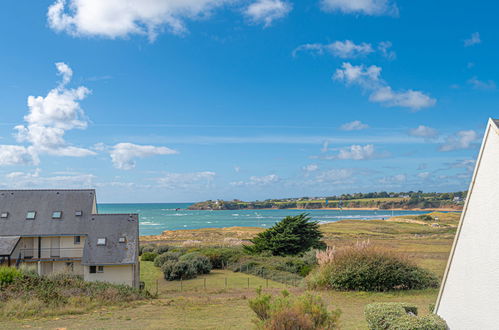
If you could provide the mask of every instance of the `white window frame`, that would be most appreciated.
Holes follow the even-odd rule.
[[[105,238],[97,238],[97,246],[106,246],[107,240],[107,238],[103,237]]]
[[[9,212],[1,212],[0,214],[0,218],[5,219],[7,219],[9,215]]]
[[[104,266],[97,266],[96,271],[96,273],[104,273]]]
[[[36,218],[36,213],[38,212],[34,211],[28,211],[26,214],[26,220],[35,220]],[[33,217],[31,217],[28,215],[33,214]]]
[[[63,212],[61,211],[53,211],[52,214],[52,219],[58,219],[56,220],[62,219]],[[56,214],[57,212],[58,216]]]

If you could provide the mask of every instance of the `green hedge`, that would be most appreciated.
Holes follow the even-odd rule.
[[[365,315],[369,330],[387,330],[391,329],[404,330],[447,330],[447,323],[440,317],[438,315],[432,314],[419,317],[417,315],[417,307],[411,304],[399,303],[374,303],[366,306],[365,311]]]
[[[154,252],[144,252],[141,257],[141,261],[154,261],[158,254]]]

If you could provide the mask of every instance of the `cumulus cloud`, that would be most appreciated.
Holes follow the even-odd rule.
[[[480,80],[475,76],[468,80],[468,82],[474,89],[485,90],[492,90],[496,89],[496,85],[494,81],[493,80],[489,80],[485,81]]]
[[[39,164],[39,155],[46,154],[61,156],[82,157],[96,154],[88,149],[73,146],[65,141],[64,136],[67,131],[75,129],[86,129],[88,122],[85,115],[79,104],[90,92],[87,88],[82,86],[72,89],[66,87],[71,80],[73,72],[67,64],[60,62],[55,65],[62,79],[56,88],[51,89],[46,96],[29,96],[27,101],[28,109],[28,114],[24,117],[25,125],[14,126],[16,140],[20,143],[24,143],[28,145],[0,145],[0,165],[6,165]]]
[[[11,145],[0,145],[0,166],[17,165],[25,165],[38,164],[39,162],[37,155],[33,151],[32,149],[27,148],[23,146]]]
[[[390,0],[321,0],[321,5],[323,10],[327,12],[332,12],[337,11],[348,14],[360,14],[377,16],[381,15],[385,15],[398,16],[399,12],[398,8],[395,2]]]
[[[479,32],[475,32],[471,34],[470,38],[464,40],[464,46],[467,47],[471,46],[482,43]]]
[[[356,120],[351,122],[343,124],[340,128],[341,130],[348,131],[356,131],[366,129],[369,127],[367,124],[365,124],[358,120]]]
[[[378,49],[381,54],[386,58],[389,60],[393,60],[396,58],[396,54],[393,50],[389,49],[392,47],[392,43],[389,41],[383,41],[378,44]]]
[[[374,158],[376,156],[375,152],[375,148],[373,144],[363,145],[353,145],[339,149],[338,154],[324,157],[326,159],[352,160],[365,160]]]
[[[306,172],[313,172],[318,170],[319,168],[320,167],[316,164],[310,164],[305,166],[304,165],[303,170]]]
[[[177,154],[178,152],[172,149],[165,147],[159,147],[147,145],[138,145],[130,143],[119,143],[112,147],[110,151],[109,151],[114,167],[124,170],[129,170],[135,168],[136,164],[135,159],[138,158],[142,158],[157,155],[166,155]]]
[[[209,16],[214,9],[231,1],[229,0],[129,0],[125,1],[117,0],[104,1],[100,0],[57,0],[49,7],[47,15],[49,26],[56,31],[63,31],[75,36],[100,36],[110,38],[126,37],[132,34],[146,35],[153,41],[165,26],[172,32],[176,34],[182,34],[186,32],[185,19],[197,19]]]
[[[421,179],[425,180],[429,178],[431,174],[430,172],[421,172],[417,174],[417,177]]]
[[[166,173],[161,177],[156,179],[157,184],[161,187],[172,189],[188,189],[198,187],[209,187],[212,183],[217,173],[210,171],[201,171],[203,172],[181,173]]]
[[[473,130],[463,130],[459,131],[454,135],[447,137],[446,142],[440,146],[439,150],[443,152],[458,150],[463,149],[468,149],[473,146],[474,142],[479,138],[478,133]]]
[[[420,125],[416,128],[412,129],[408,132],[410,136],[420,137],[428,139],[434,138],[438,136],[438,131],[435,129],[427,126],[421,125]]]
[[[290,3],[280,0],[258,0],[248,6],[244,12],[245,16],[253,22],[257,24],[262,24],[266,27],[271,26],[274,21],[282,18],[288,15],[288,13],[292,10],[292,6]]]
[[[436,103],[435,99],[420,91],[411,90],[399,91],[395,91],[380,77],[382,68],[374,65],[367,67],[363,65],[353,65],[349,63],[343,63],[341,68],[336,70],[333,79],[344,83],[347,85],[357,85],[366,91],[370,92],[369,100],[390,107],[396,106],[409,108],[413,110],[418,110],[423,108],[432,106]]]

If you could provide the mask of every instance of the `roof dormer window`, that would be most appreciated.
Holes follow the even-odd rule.
[[[26,215],[26,219],[29,220],[34,220],[36,217],[36,211],[28,211]]]
[[[81,210],[77,210],[76,212],[75,210],[75,216],[80,217],[82,216],[83,212]]]
[[[119,237],[119,243],[126,243],[126,237]]]
[[[61,219],[62,217],[62,211],[54,211],[52,214],[52,219]]]
[[[1,212],[0,214],[0,218],[5,219],[7,219],[9,215],[9,213],[7,212]]]
[[[97,241],[97,246],[105,246],[106,244],[106,238],[98,238]]]

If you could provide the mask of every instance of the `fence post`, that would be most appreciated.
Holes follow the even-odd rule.
[[[225,277],[225,288],[227,288],[227,277]]]
[[[266,278],[266,287],[268,290],[268,278]]]
[[[160,280],[156,279],[156,297],[158,295],[159,287],[159,281]]]
[[[247,281],[248,289],[250,288],[250,278],[248,277]]]
[[[206,291],[206,278],[204,278],[204,288]]]
[[[183,291],[183,282],[181,277],[180,282],[180,291]]]

